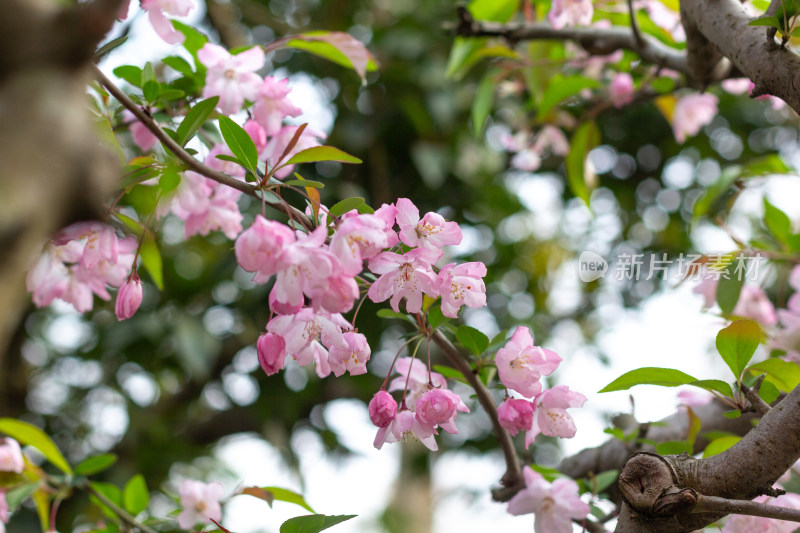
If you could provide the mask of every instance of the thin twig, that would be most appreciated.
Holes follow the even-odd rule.
[[[492,491],[493,498],[497,501],[507,501],[524,487],[524,481],[519,464],[519,460],[510,435],[500,424],[497,412],[497,406],[486,387],[454,345],[440,332],[434,330],[431,335],[432,340],[441,350],[449,361],[464,377],[474,389],[479,402],[491,420],[495,436],[504,455],[506,466],[506,471],[501,480],[503,487]]]
[[[228,186],[261,200],[272,208],[298,219],[308,232],[313,229],[313,225],[305,214],[293,207],[262,199],[258,193],[259,187],[236,179],[228,175],[213,169],[196,159],[165,132],[161,128],[156,122],[137,105],[121,90],[111,81],[107,78],[97,66],[93,66],[95,76],[98,80],[122,105],[133,113],[140,122],[158,138],[162,145],[188,166],[192,170],[223,185]]]
[[[698,494],[697,501],[691,512],[694,513],[715,513],[738,514],[793,521],[800,522],[800,509],[791,508],[745,500],[736,500]]]
[[[772,408],[759,396],[759,391],[761,384],[767,374],[762,374],[757,380],[753,386],[754,387],[748,387],[741,383],[741,388],[750,404],[750,406],[754,412],[760,416],[764,416]]]
[[[631,29],[635,40],[640,46],[644,46],[644,40],[641,34],[638,26],[638,22],[636,18],[636,13],[633,6],[633,0],[627,0],[627,3],[630,17]]]
[[[131,515],[110,500],[103,494],[92,487],[89,481],[85,479],[85,481],[77,485],[77,487],[90,493],[98,499],[111,510],[124,522],[131,526],[139,529],[145,533],[156,533],[156,531],[138,521]]]

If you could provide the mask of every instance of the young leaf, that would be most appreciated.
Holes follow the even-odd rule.
[[[198,50],[203,47],[208,40],[206,36],[194,28],[176,20],[172,20],[173,27],[182,33],[183,33],[186,38],[183,43],[184,48],[196,59]]]
[[[476,138],[480,137],[486,120],[491,110],[496,82],[495,78],[497,74],[497,70],[490,70],[483,78],[478,86],[473,102],[471,110],[471,115],[473,131]]]
[[[727,397],[732,397],[732,391],[731,387],[727,382],[720,380],[715,380],[701,380],[689,383],[687,384],[712,392],[717,392]]]
[[[613,381],[598,392],[609,392],[625,390],[637,385],[655,385],[669,387],[673,387],[699,381],[697,379],[681,371],[667,368],[651,367],[644,367],[627,372]]]
[[[140,88],[142,85],[142,69],[136,66],[130,65],[123,65],[114,69],[113,72],[117,77],[122,79],[134,86]]]
[[[601,135],[599,129],[593,121],[582,123],[578,128],[573,136],[569,153],[566,159],[566,167],[568,182],[571,189],[574,195],[582,199],[588,207],[590,200],[590,189],[587,180],[585,161],[589,151],[598,145],[601,139]]]
[[[194,135],[213,112],[219,100],[219,96],[215,96],[199,102],[193,107],[189,111],[177,129],[177,142],[183,147]]]
[[[597,80],[580,76],[566,76],[556,75],[552,79],[545,92],[539,105],[538,112],[538,116],[543,117],[552,109],[557,105],[565,100],[578,94],[585,89],[599,87],[599,83]]]
[[[161,89],[160,84],[154,80],[150,80],[145,82],[142,88],[144,98],[149,102],[155,102],[159,97]]]
[[[317,533],[354,517],[358,515],[345,515],[329,516],[318,514],[294,517],[281,524],[280,533]]]
[[[456,332],[456,336],[461,344],[472,352],[477,356],[481,355],[485,351],[489,344],[489,339],[484,333],[472,327],[465,325],[461,325]]]
[[[316,512],[311,507],[304,499],[302,495],[288,489],[277,487],[260,487],[252,486],[243,488],[240,493],[253,496],[267,502],[272,507],[273,501],[282,501],[295,504],[304,508],[312,513]]]
[[[728,315],[732,313],[737,303],[745,280],[745,276],[735,272],[738,264],[733,260],[724,270],[725,274],[721,276],[718,282],[716,290],[716,299],[723,314]]]
[[[763,336],[763,331],[757,323],[751,320],[737,320],[719,332],[716,338],[716,346],[723,359],[733,373],[737,381],[755,352]]]
[[[91,487],[96,491],[100,493],[117,506],[122,507],[122,491],[116,486],[110,483],[100,482],[91,482]],[[90,500],[95,505],[107,516],[113,519],[117,519],[117,514],[98,498],[90,493]]]
[[[287,42],[288,47],[304,50],[334,62],[345,67],[353,68],[361,79],[363,84],[366,84],[366,72],[376,70],[377,66],[369,51],[359,40],[347,33],[340,32],[316,31],[299,34]]]
[[[800,382],[800,367],[795,363],[776,358],[773,358],[751,365],[747,370],[754,374],[767,373],[773,383],[782,391],[788,392],[794,389]]]
[[[619,474],[619,470],[608,470],[595,475],[591,480],[590,486],[593,494],[600,494],[613,484],[617,479]]]
[[[742,439],[738,436],[724,436],[713,440],[706,446],[703,457],[709,457],[720,453],[730,448]]]
[[[334,161],[344,163],[359,164],[363,161],[335,147],[323,145],[310,148],[301,151],[295,154],[285,165],[297,164],[309,162]]]
[[[22,484],[15,487],[7,489],[5,493],[5,497],[9,512],[15,512],[20,505],[20,504],[38,489],[42,483],[38,478],[37,480]]]
[[[136,474],[125,485],[122,497],[123,501],[123,505],[126,511],[135,516],[147,508],[149,501],[149,494],[144,477],[140,474]]]
[[[255,174],[258,163],[258,155],[256,146],[252,139],[246,131],[229,117],[224,116],[220,116],[219,119],[220,130],[226,143],[236,157],[245,164],[246,168]]]
[[[788,246],[792,235],[791,222],[785,212],[772,205],[765,196],[763,200],[765,210],[764,217],[764,224],[777,241],[783,245]]]
[[[760,397],[765,403],[770,404],[776,400],[780,395],[780,390],[772,383],[768,380],[764,380],[761,384],[758,392]]]
[[[110,454],[103,454],[87,458],[78,464],[74,470],[76,475],[89,476],[103,471],[113,465],[117,460],[117,455],[109,453]]]
[[[657,453],[664,455],[678,455],[684,453],[692,453],[692,445],[687,441],[667,441],[657,444],[656,449]]]
[[[11,418],[0,418],[0,432],[12,437],[24,445],[29,445],[38,449],[44,456],[47,460],[66,474],[71,475],[73,474],[72,470],[64,457],[52,439],[40,429],[32,424]]]
[[[320,188],[324,188],[324,184],[318,181],[308,180],[289,180],[281,182],[285,186],[300,186],[319,189]]]
[[[139,253],[142,259],[142,263],[149,274],[152,280],[160,290],[164,291],[163,276],[163,263],[159,249],[154,236],[152,232],[148,230],[145,235],[140,248]]]
[[[428,321],[431,327],[435,329],[441,324],[447,320],[444,316],[439,305],[437,305],[430,308],[427,313]]]
[[[156,78],[153,66],[151,62],[147,62],[142,70],[141,81],[143,88],[149,81],[156,81]]]
[[[358,197],[350,197],[342,200],[333,205],[329,210],[329,216],[334,217],[341,216],[350,211],[359,208],[357,207],[365,202],[364,198]]]
[[[187,76],[190,76],[194,74],[192,67],[185,59],[179,56],[169,56],[162,59],[162,62],[178,72]]]

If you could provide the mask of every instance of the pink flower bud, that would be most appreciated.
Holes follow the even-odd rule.
[[[124,320],[133,316],[137,311],[142,301],[143,295],[142,283],[135,271],[120,289],[116,299],[115,312],[119,321]]]
[[[0,446],[0,471],[20,473],[24,470],[24,462],[21,450],[18,442],[11,438],[5,438]]]
[[[612,103],[617,109],[625,106],[633,100],[635,88],[633,79],[629,73],[618,73],[613,79],[609,86],[609,96]]]
[[[261,334],[257,342],[258,359],[261,366],[267,375],[273,375],[283,369],[286,352],[286,344],[284,338],[279,335],[271,333]]]
[[[511,398],[503,402],[497,409],[499,421],[502,426],[509,431],[512,436],[517,434],[521,430],[529,430],[532,425],[534,410],[534,405],[531,401],[519,399]]]
[[[431,389],[424,393],[419,399],[416,404],[416,418],[422,424],[428,426],[433,426],[438,425],[450,433],[458,433],[454,421],[459,411],[466,412],[470,412],[458,395],[447,389]]]
[[[383,390],[379,390],[374,396],[369,405],[369,415],[371,420],[374,425],[381,428],[386,427],[394,420],[398,407],[397,403],[389,393]]]

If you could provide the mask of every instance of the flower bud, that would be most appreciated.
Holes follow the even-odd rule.
[[[393,397],[386,391],[380,389],[374,396],[369,405],[369,415],[371,420],[374,425],[381,428],[388,426],[395,417],[397,410],[397,404]]]
[[[142,301],[143,295],[143,287],[138,275],[134,272],[131,276],[120,289],[116,299],[115,312],[119,321],[124,320],[133,316],[137,311]]]
[[[534,410],[534,405],[531,401],[519,399],[509,398],[497,407],[497,411],[500,424],[509,431],[512,436],[517,434],[520,430],[529,430],[532,425]]]
[[[259,364],[267,375],[272,375],[277,373],[283,369],[286,352],[286,344],[284,338],[279,335],[271,333],[261,334],[257,342],[257,348]]]
[[[18,442],[11,438],[5,438],[0,445],[0,471],[20,473],[24,470],[24,462],[20,446]]]

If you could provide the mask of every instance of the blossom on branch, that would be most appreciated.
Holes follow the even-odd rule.
[[[498,406],[497,411],[500,424],[513,436],[517,434],[520,430],[527,431],[532,427],[534,408],[534,404],[529,400],[524,399],[508,398]]]
[[[174,28],[170,19],[166,15],[178,16],[183,17],[188,15],[190,11],[196,7],[195,0],[140,0],[140,4],[143,9],[147,11],[150,22],[157,34],[166,42],[170,44],[177,44],[181,43],[185,40],[185,36]]]
[[[425,246],[433,248],[440,248],[446,245],[459,245],[462,239],[462,234],[460,228],[456,222],[448,222],[439,214],[432,212],[427,213],[420,221],[419,209],[409,200],[405,198],[400,198],[395,203],[397,210],[396,221],[400,229],[399,233],[400,241],[409,246]]]
[[[288,97],[291,90],[288,86],[288,77],[280,80],[272,76],[267,76],[259,86],[253,109],[253,115],[256,121],[261,125],[268,136],[276,135],[281,129],[283,119],[288,116],[295,117],[302,114],[302,110],[291,102]]]
[[[370,419],[374,425],[380,428],[388,426],[396,415],[398,406],[391,394],[383,390],[379,390],[373,397],[369,404],[368,408]]]
[[[363,334],[350,331],[343,333],[342,337],[347,346],[343,348],[338,345],[334,345],[330,348],[328,360],[332,372],[338,377],[342,375],[347,371],[352,375],[358,375],[366,373],[366,364],[369,360],[371,355],[371,350],[366,338]]]
[[[452,318],[456,318],[462,305],[472,308],[478,308],[486,305],[485,285],[482,278],[486,276],[487,272],[486,266],[481,262],[470,262],[457,265],[453,263],[443,266],[437,277],[438,291],[441,296],[441,308],[443,315]]]
[[[416,410],[416,403],[421,396],[428,390],[430,386],[438,388],[446,388],[447,384],[446,378],[440,373],[433,371],[429,372],[427,366],[423,362],[418,359],[409,357],[398,358],[394,368],[395,372],[400,375],[389,383],[389,391],[403,390],[406,391],[405,403],[412,410]]]
[[[438,426],[452,434],[458,433],[455,423],[455,419],[459,412],[469,413],[469,410],[459,396],[453,392],[445,388],[433,388],[424,393],[416,403],[416,411],[415,416],[420,423],[431,426]]]
[[[589,505],[579,499],[578,492],[578,486],[575,481],[563,478],[556,479],[552,484],[546,481],[542,475],[529,467],[525,467],[523,473],[526,487],[515,495],[508,503],[508,512],[514,515],[519,515],[531,513],[535,513],[534,529],[535,533],[573,533],[572,520],[584,519],[590,511]]]
[[[554,28],[560,29],[566,26],[587,26],[591,24],[593,16],[593,5],[591,0],[553,0],[548,18]]]
[[[531,428],[526,434],[525,445],[527,449],[539,433],[549,436],[555,436],[563,438],[573,438],[576,432],[576,428],[573,418],[567,413],[566,408],[582,407],[587,399],[583,394],[571,390],[565,385],[557,385],[538,394],[534,400],[535,410]]]
[[[181,505],[183,509],[178,517],[178,524],[183,529],[189,529],[200,523],[211,524],[212,520],[219,521],[222,516],[220,502],[224,494],[224,488],[219,482],[213,482],[208,484],[192,480],[184,480],[181,485],[179,491]]]
[[[19,443],[14,438],[6,437],[0,444],[0,471],[5,472],[13,472],[18,474],[23,472],[24,467],[24,461]]]
[[[432,426],[421,423],[415,416],[414,413],[408,410],[402,410],[396,414],[394,418],[387,426],[379,428],[373,445],[380,450],[384,443],[407,442],[410,440],[417,440],[432,451],[437,451],[438,447],[434,435],[438,434]]]
[[[399,312],[399,303],[401,299],[406,298],[406,310],[410,313],[420,312],[422,305],[422,293],[434,298],[438,296],[437,278],[430,266],[442,255],[440,251],[422,247],[412,250],[402,255],[392,252],[383,252],[369,260],[369,269],[380,276],[369,288],[368,295],[373,302],[381,302],[391,298],[390,305],[394,311]]]
[[[279,269],[278,259],[286,247],[296,241],[294,232],[287,226],[281,223],[267,219],[260,214],[258,214],[250,227],[240,234],[236,241],[234,248],[237,262],[244,271],[256,273],[253,278],[254,283],[266,283]]]
[[[507,387],[514,390],[527,397],[533,397],[541,391],[542,386],[539,380],[544,375],[550,375],[557,367],[562,359],[555,352],[535,346],[529,328],[520,325],[505,346],[498,350],[495,360],[501,382]]]
[[[119,321],[129,319],[136,313],[142,301],[143,295],[143,290],[142,283],[135,271],[119,290],[115,306],[115,313]]]
[[[690,94],[678,99],[674,109],[671,121],[674,134],[678,143],[683,144],[687,138],[696,135],[704,125],[708,124],[716,116],[718,99],[715,95],[707,93]]]
[[[263,66],[265,57],[263,49],[258,45],[233,56],[221,46],[210,43],[206,43],[197,53],[198,60],[208,68],[202,95],[205,99],[216,95],[220,97],[218,107],[223,114],[230,115],[236,113],[241,109],[245,99],[252,101],[256,99],[262,80],[255,72]]]

